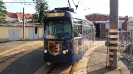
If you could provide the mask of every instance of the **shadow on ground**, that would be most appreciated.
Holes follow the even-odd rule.
[[[44,64],[43,57],[43,50],[41,46],[41,49],[38,49],[31,52],[21,57],[15,61],[0,73],[1,74],[32,74],[39,68]]]

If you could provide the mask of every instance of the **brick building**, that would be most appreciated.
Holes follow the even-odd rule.
[[[87,20],[88,19],[90,21],[92,21],[96,27],[96,37],[108,37],[108,32],[110,28],[109,21],[109,15],[102,14],[98,14],[94,13],[95,14],[90,14],[85,16]],[[127,29],[128,16],[122,17],[120,15],[119,20],[118,26],[119,30],[123,30],[126,31]]]

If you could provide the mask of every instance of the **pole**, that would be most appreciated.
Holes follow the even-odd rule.
[[[130,54],[130,74],[132,74],[132,28],[131,30],[131,41]]]
[[[25,40],[25,18],[24,15],[25,17],[24,12],[24,6],[23,8],[23,40]]]
[[[107,63],[108,63],[107,59],[108,61],[108,47],[107,45],[107,49],[106,60],[106,67],[108,66]]]
[[[109,21],[110,25],[110,28],[109,33],[110,31],[109,41],[110,45],[109,46],[109,63],[111,68],[116,69],[117,67],[117,61],[118,61],[117,57],[117,53],[118,45],[117,47],[118,43],[118,0],[110,0],[110,23]]]

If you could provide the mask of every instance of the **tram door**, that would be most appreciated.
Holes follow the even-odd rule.
[[[81,22],[77,22],[79,21],[75,22],[74,23],[74,28],[73,29],[74,35],[73,48],[76,55],[80,55],[84,49],[83,43],[82,30],[82,26]]]

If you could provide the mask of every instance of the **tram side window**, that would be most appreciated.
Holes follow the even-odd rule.
[[[81,37],[82,35],[82,21],[76,19],[73,21],[74,31],[74,37]]]
[[[87,22],[84,22],[83,30],[83,34],[84,36],[88,35],[88,26]]]

